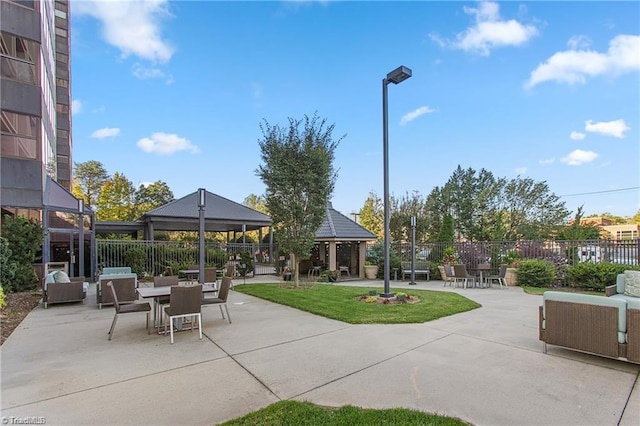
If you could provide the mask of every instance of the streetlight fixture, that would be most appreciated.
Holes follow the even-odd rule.
[[[203,188],[198,188],[199,226],[199,282],[203,284],[204,282],[205,256],[205,216],[206,194],[206,190]]]
[[[390,217],[389,194],[389,181],[388,176],[389,172],[388,161],[388,101],[387,86],[389,83],[398,84],[411,77],[413,72],[405,66],[401,66],[390,72],[382,81],[383,107],[383,164],[384,186],[384,293],[380,295],[383,297],[391,297],[394,295],[390,291],[389,284],[390,276],[389,253],[389,235]]]

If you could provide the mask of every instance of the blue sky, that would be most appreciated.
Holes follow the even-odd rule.
[[[498,177],[527,177],[546,182],[572,212],[582,204],[587,214],[607,212],[632,216],[640,207],[640,3],[636,2],[241,2],[156,0],[152,1],[72,1],[72,77],[74,162],[101,161],[110,174],[121,172],[136,185],[161,180],[167,183],[178,199],[202,187],[240,203],[249,194],[264,194],[264,185],[254,173],[260,163],[260,122],[287,125],[287,119],[317,114],[335,124],[334,137],[346,135],[336,151],[337,181],[332,204],[346,215],[360,209],[371,190],[382,196],[382,78],[401,64],[411,68],[414,76],[399,85],[389,85],[389,191],[397,197],[416,190],[426,197],[434,186],[443,186],[457,166],[488,170]]]

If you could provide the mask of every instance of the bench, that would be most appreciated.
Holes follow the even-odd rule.
[[[430,261],[415,261],[415,275],[424,275],[427,281],[431,280],[430,279]],[[401,263],[402,273],[402,277],[404,281],[406,275],[411,276],[411,261],[402,261]]]

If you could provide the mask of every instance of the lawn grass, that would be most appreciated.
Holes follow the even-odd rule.
[[[329,285],[318,283],[311,287],[289,288],[284,288],[277,284],[255,284],[235,285],[234,290],[250,295],[319,315],[352,324],[386,324],[421,323],[467,311],[480,307],[481,305],[456,293],[425,290],[395,290],[419,297],[420,301],[412,304],[388,304],[366,303],[356,300],[358,296],[367,295],[371,289],[379,292],[380,288]]]
[[[542,295],[546,291],[556,291],[576,293],[604,296],[606,296],[604,292],[593,291],[577,289],[569,287],[560,287],[556,288],[525,286],[521,286],[525,293],[535,295]]]
[[[417,425],[460,426],[469,424],[459,419],[412,410],[398,408],[381,410],[360,408],[351,406],[344,406],[339,408],[323,407],[317,406],[308,402],[288,401],[280,401],[264,408],[236,419],[231,420],[221,424],[227,426],[254,425],[288,425],[292,426],[319,425],[328,426],[391,425]]]

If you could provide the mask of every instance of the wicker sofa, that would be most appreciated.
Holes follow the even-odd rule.
[[[62,271],[52,271],[44,277],[42,281],[43,299],[44,308],[47,309],[49,304],[74,302],[83,301],[86,297],[88,286],[83,277],[69,277]]]
[[[597,295],[592,295],[562,292],[548,291],[543,294],[543,304],[539,308],[539,338],[544,344],[544,353],[547,349],[547,344],[560,346],[571,349],[640,364],[640,298],[631,296],[623,297],[604,297]],[[617,276],[617,283],[624,289],[624,273]]]
[[[104,304],[113,304],[114,301],[112,293],[106,285],[107,282],[112,281],[118,292],[118,298],[120,303],[134,302],[137,298],[136,288],[138,287],[137,274],[131,272],[131,267],[115,267],[111,268],[104,268],[96,284],[96,300],[100,310]]]

